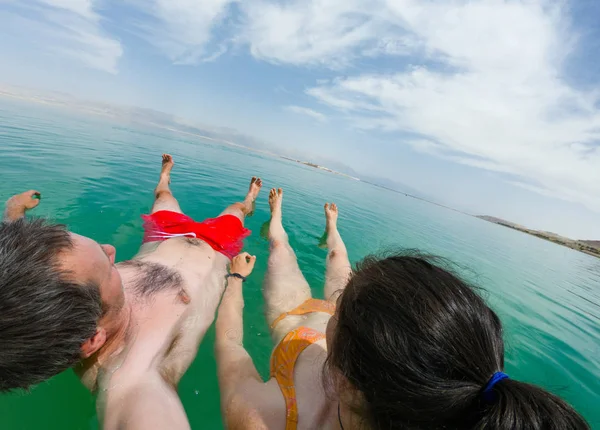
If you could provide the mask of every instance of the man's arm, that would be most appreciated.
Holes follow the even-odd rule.
[[[236,397],[236,391],[245,390],[258,391],[263,382],[250,356],[243,346],[243,310],[244,304],[242,292],[242,280],[234,277],[229,277],[228,285],[219,308],[216,323],[216,337],[215,346],[222,406],[225,420],[230,420],[242,412],[237,409],[244,408]],[[233,261],[230,269],[231,273],[237,273],[245,277],[251,273],[255,263],[256,258],[244,253],[236,257]]]
[[[24,217],[27,210],[35,208],[40,202],[41,195],[38,191],[30,190],[29,191],[13,196],[6,202],[3,220],[5,222],[11,222]]]

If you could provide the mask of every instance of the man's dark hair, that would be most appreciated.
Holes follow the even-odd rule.
[[[103,309],[98,285],[81,285],[67,279],[68,273],[60,269],[58,257],[61,253],[72,249],[73,245],[65,226],[48,223],[42,219],[31,220],[20,219],[13,222],[0,224],[0,392],[16,388],[27,389],[71,367],[79,360],[81,345],[94,334]]]
[[[511,379],[503,379],[495,385],[492,392],[493,401],[483,396],[483,390],[493,374],[504,369],[504,349],[502,325],[498,317],[470,285],[442,267],[446,262],[434,257],[424,256],[413,251],[380,259],[371,256],[359,264],[339,301],[337,326],[330,344],[327,371],[341,394],[350,382],[351,391],[358,390],[361,395],[345,397],[362,400],[344,402],[363,419],[367,427],[375,429],[589,429],[585,420],[563,400],[536,386]]]

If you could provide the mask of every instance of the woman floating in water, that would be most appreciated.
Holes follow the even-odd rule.
[[[252,270],[254,259],[244,254],[233,261],[230,272],[239,274],[231,278],[218,314],[216,347],[223,412],[229,429],[515,429],[588,429],[586,422],[564,401],[538,387],[511,379],[504,372],[504,349],[501,321],[472,288],[453,274],[439,266],[435,258],[418,255],[396,255],[381,259],[369,258],[360,263],[352,276],[345,246],[337,230],[337,206],[326,205],[328,257],[324,301],[312,300],[310,289],[299,268],[281,222],[282,191],[271,190],[270,201],[272,216],[269,233],[271,251],[264,289],[267,317],[276,346],[271,358],[271,379],[264,383],[243,346],[242,281]]]

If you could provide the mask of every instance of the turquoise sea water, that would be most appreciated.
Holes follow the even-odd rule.
[[[341,211],[339,226],[353,262],[370,253],[392,248],[417,248],[449,258],[459,264],[465,277],[485,288],[488,300],[501,317],[506,331],[507,371],[513,377],[544,386],[573,404],[595,428],[600,426],[600,260],[518,232],[398,194],[295,163],[162,130],[129,125],[111,119],[87,116],[38,105],[0,99],[0,200],[33,187],[42,192],[42,202],[33,214],[68,224],[73,231],[116,246],[119,261],[134,256],[142,236],[140,214],[148,212],[160,167],[160,153],[169,151],[176,160],[171,187],[185,213],[199,220],[217,215],[225,206],[244,197],[250,176],[260,175],[266,183],[254,216],[246,224],[254,233],[246,242],[246,250],[258,256],[257,269],[245,286],[245,344],[263,375],[267,375],[271,344],[262,312],[261,282],[266,266],[268,246],[259,233],[268,216],[267,196],[269,187],[285,188],[284,222],[302,268],[317,297],[322,295],[325,252],[317,246],[324,227],[323,203],[335,200]],[[0,429],[97,429],[93,399],[69,370],[29,392],[0,396]],[[213,349],[214,333],[211,329],[204,340],[194,364],[182,380],[179,391],[193,429],[222,429]]]

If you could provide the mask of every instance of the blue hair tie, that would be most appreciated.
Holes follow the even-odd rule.
[[[500,381],[504,379],[510,379],[508,375],[500,371],[493,374],[493,375],[487,383],[483,390],[482,394],[485,401],[489,403],[493,403],[496,399],[495,392],[494,394],[493,390],[496,384]]]

